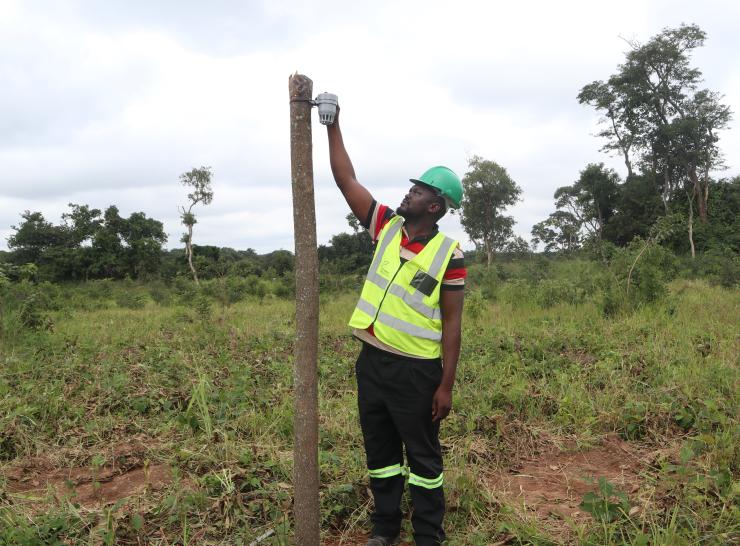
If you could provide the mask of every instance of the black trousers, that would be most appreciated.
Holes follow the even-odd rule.
[[[397,465],[404,468],[404,446],[408,463],[409,488],[413,505],[412,522],[416,544],[420,546],[440,545],[445,537],[442,526],[445,504],[442,485],[442,458],[439,440],[439,421],[433,424],[431,415],[433,396],[442,379],[441,359],[428,360],[402,357],[378,349],[364,343],[356,364],[359,412],[375,508],[371,517],[374,535],[395,536],[400,532],[402,515],[400,509],[406,472],[396,471]],[[372,477],[372,474],[391,474],[386,477]]]

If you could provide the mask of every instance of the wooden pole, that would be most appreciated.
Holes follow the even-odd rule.
[[[315,206],[313,180],[311,114],[312,79],[296,73],[289,78],[290,113],[291,123],[291,168],[294,220],[296,299],[296,329],[294,383],[295,403],[294,430],[294,507],[296,544],[302,546],[319,546],[319,523],[320,517],[319,500],[318,437],[318,375],[317,371],[319,303],[318,294],[318,263]]]

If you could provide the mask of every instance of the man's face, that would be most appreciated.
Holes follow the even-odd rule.
[[[428,214],[432,214],[439,209],[434,207],[439,207],[439,198],[432,189],[420,184],[414,184],[410,189],[395,212],[407,220],[420,218]]]

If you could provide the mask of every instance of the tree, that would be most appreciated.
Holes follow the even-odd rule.
[[[479,250],[483,249],[486,254],[488,267],[492,264],[493,253],[502,250],[513,235],[513,226],[515,222],[513,218],[502,214],[505,209],[518,201],[522,190],[511,178],[505,168],[492,161],[474,155],[469,161],[470,170],[463,178],[464,197],[462,202],[461,223],[466,232]]]
[[[527,256],[530,252],[530,248],[529,244],[523,237],[519,236],[515,236],[507,241],[505,245],[503,250],[508,254],[519,257]]]
[[[639,142],[641,127],[641,119],[635,106],[633,98],[621,89],[620,81],[615,78],[610,78],[609,82],[595,81],[583,87],[578,95],[578,99],[581,104],[588,104],[604,114],[599,123],[607,126],[595,135],[607,139],[607,143],[600,150],[608,153],[614,151],[622,153],[629,177],[633,175],[633,159],[630,154]]]
[[[59,226],[54,225],[46,220],[41,212],[32,212],[27,210],[20,215],[23,221],[17,226],[10,226],[16,232],[8,238],[8,247],[13,250],[12,259],[13,263],[20,265],[27,263],[34,263],[38,265],[43,261],[45,253],[51,248],[63,245],[67,237],[65,230]]]
[[[211,181],[212,175],[210,167],[202,166],[181,175],[179,179],[184,186],[190,187],[194,190],[188,194],[189,204],[186,209],[184,205],[180,207],[182,223],[186,226],[188,232],[183,235],[182,242],[186,243],[186,255],[191,272],[197,285],[199,283],[195,267],[193,265],[193,248],[192,241],[193,227],[197,221],[195,216],[192,211],[194,206],[199,203],[206,205],[211,203],[213,196],[213,192],[211,186]]]
[[[619,191],[619,176],[614,170],[605,168],[602,162],[599,164],[589,164],[580,174],[579,178],[573,185],[561,187],[557,189],[554,196],[557,209],[565,209],[577,220],[578,224],[587,231],[589,235],[599,240],[603,238],[604,228],[615,212]]]
[[[619,185],[614,214],[610,219],[604,230],[604,239],[620,246],[626,245],[636,237],[647,238],[651,227],[664,212],[661,199],[657,192],[654,177],[645,174],[641,175],[635,174]]]
[[[91,208],[87,205],[69,204],[71,211],[61,214],[67,234],[67,248],[63,250],[68,262],[68,271],[64,274],[65,278],[80,279],[88,279],[94,259],[94,254],[92,246],[92,241],[96,232],[102,226],[101,209]]]
[[[631,154],[637,154],[646,173],[661,181],[659,189],[667,215],[674,197],[686,196],[696,206],[701,223],[709,221],[708,205],[711,171],[722,167],[722,158],[718,145],[718,131],[727,127],[732,115],[728,106],[721,104],[720,95],[707,89],[699,89],[702,73],[690,65],[692,51],[705,43],[706,35],[697,25],[682,25],[675,29],[667,28],[644,44],[633,41],[628,42],[631,49],[616,73],[605,82],[597,81],[582,87],[578,101],[591,105],[603,114],[608,126],[597,135],[608,138],[605,150],[618,150],[624,155],[629,177],[633,174]]]
[[[16,233],[9,238],[12,262],[19,264],[33,263],[38,266],[42,278],[54,280],[71,280],[86,279],[90,277],[119,278],[127,275],[138,278],[144,274],[156,272],[159,268],[163,245],[167,238],[161,222],[148,218],[141,212],[132,213],[128,219],[122,218],[117,207],[110,205],[101,216],[101,210],[87,206],[69,203],[70,211],[62,214],[62,222],[59,226],[46,221],[41,213],[27,211],[21,216],[24,220],[18,227],[12,226]]]
[[[362,229],[356,217],[351,213],[346,216],[349,226],[353,230],[353,234],[343,233],[332,236],[329,245],[320,245],[318,249],[319,261],[322,266],[329,266],[333,272],[344,274],[354,274],[364,272],[369,267],[373,252],[373,243],[367,231]]]
[[[149,218],[142,212],[133,212],[122,225],[120,234],[126,248],[125,258],[127,272],[133,277],[140,278],[146,275],[157,273],[161,261],[162,247],[167,240],[167,236],[164,231],[162,222]]]
[[[568,252],[578,248],[580,241],[580,224],[576,218],[572,213],[561,210],[557,210],[549,215],[547,219],[534,225],[531,231],[532,237],[532,242],[535,247],[543,243],[545,252],[563,251]]]
[[[125,220],[121,217],[117,206],[111,204],[103,214],[103,222],[96,231],[92,239],[93,261],[91,268],[93,275],[99,278],[119,278],[124,276],[125,261],[124,256],[124,247],[120,236]]]

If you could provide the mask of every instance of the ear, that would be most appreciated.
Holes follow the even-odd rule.
[[[442,208],[441,204],[435,199],[435,200],[431,202],[428,206],[428,212],[435,215],[440,213],[441,212]]]

